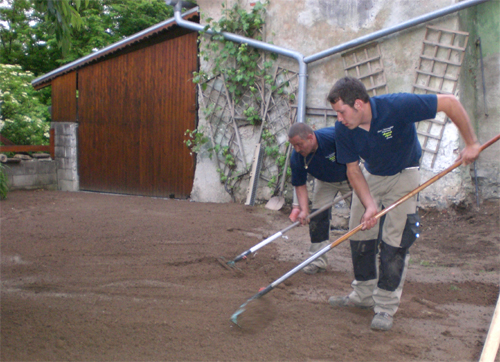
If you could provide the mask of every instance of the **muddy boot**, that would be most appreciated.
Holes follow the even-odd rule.
[[[393,325],[393,317],[387,313],[383,312],[378,312],[380,313],[376,313],[372,321],[371,325],[371,329],[383,331],[386,331],[391,329]]]
[[[303,272],[310,275],[318,273],[321,273],[326,271],[326,268],[322,268],[317,266],[318,265],[310,264],[303,268]]]
[[[369,309],[373,308],[373,305],[362,305],[357,303],[352,300],[347,296],[341,297],[333,296],[328,299],[329,305],[335,308],[338,307],[354,307],[362,309]]]
[[[318,258],[302,269],[304,273],[311,275],[312,274],[320,273],[325,272],[328,264],[325,254],[324,254]],[[329,240],[319,243],[312,243],[309,250],[309,254],[313,256],[317,252],[325,247],[329,244]]]

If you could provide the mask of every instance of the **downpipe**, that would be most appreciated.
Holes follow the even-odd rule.
[[[304,56],[298,52],[253,39],[226,32],[222,32],[221,35],[226,39],[237,43],[246,44],[256,48],[288,57],[297,60],[299,67],[299,87],[297,99],[297,122],[304,122],[306,109],[305,105],[306,101],[307,75],[307,65],[304,61]],[[211,35],[216,34],[209,28],[190,21],[184,20],[181,15],[182,8],[190,9],[196,7],[197,5],[187,1],[171,0],[166,0],[166,4],[174,7],[174,17],[177,24],[181,27],[199,32],[203,32]]]

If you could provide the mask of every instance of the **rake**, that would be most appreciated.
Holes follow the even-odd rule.
[[[222,257],[219,258],[219,262],[224,264],[230,267],[234,267],[236,262],[238,262],[247,258],[247,256],[275,240],[290,230],[299,225],[300,225],[300,221],[297,221],[292,224],[269,237],[257,244],[251,248],[245,251],[230,261],[227,261]],[[352,191],[348,193],[336,198],[331,202],[316,210],[309,215],[307,219],[310,219],[333,206],[341,201],[346,199],[352,195]]]
[[[247,309],[250,302],[257,300],[272,290],[278,285],[303,268],[307,265],[344,241],[362,229],[363,224],[359,224],[358,226],[322,249],[276,280],[264,288],[261,288],[258,293],[253,296],[240,306],[240,307],[231,317],[231,321],[235,324],[241,327],[238,323],[238,317]],[[374,217],[378,219],[401,204],[441,178],[456,168],[461,165],[461,161],[457,161],[452,165],[427,181],[415,189],[375,215]],[[488,147],[500,139],[500,134],[499,134],[481,146],[480,151],[481,152]]]

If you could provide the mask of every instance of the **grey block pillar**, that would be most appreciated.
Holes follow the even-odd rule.
[[[62,191],[79,191],[79,182],[77,152],[77,134],[78,124],[73,122],[53,122],[52,125],[55,131],[55,158],[57,162],[57,167],[58,189]]]

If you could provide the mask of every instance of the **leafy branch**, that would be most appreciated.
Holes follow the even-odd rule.
[[[2,200],[6,198],[9,190],[7,182],[7,176],[5,172],[5,167],[4,165],[0,163],[0,200]]]
[[[244,43],[236,43],[224,38],[223,32],[235,34],[262,41],[262,33],[265,22],[266,3],[257,2],[249,12],[242,8],[239,3],[234,4],[232,8],[222,10],[223,16],[217,21],[211,18],[204,18],[207,23],[204,31],[200,32],[200,38],[203,43],[205,33],[210,29],[213,33],[200,52],[200,57],[207,62],[212,62],[211,75],[202,70],[194,73],[193,82],[203,84],[207,79],[219,74],[223,75],[231,98],[238,104],[246,91],[250,90],[257,104],[261,102],[263,97],[263,82],[272,85],[273,77],[268,74],[273,65],[273,61],[263,61],[259,50]],[[246,111],[247,120],[253,125],[261,124],[258,110],[250,105]],[[271,59],[277,59],[277,54],[271,54]]]
[[[204,135],[202,127],[198,129],[192,130],[187,129],[184,134],[187,138],[184,142],[186,146],[190,149],[192,153],[199,153],[201,150],[202,146],[208,142],[209,141],[208,137]]]

